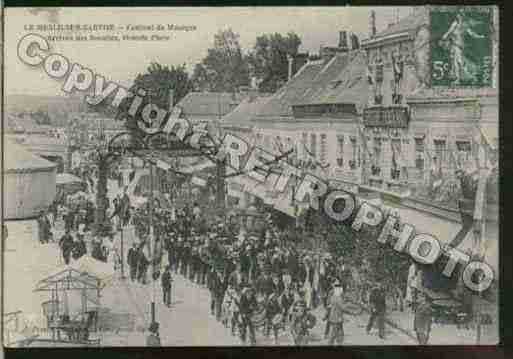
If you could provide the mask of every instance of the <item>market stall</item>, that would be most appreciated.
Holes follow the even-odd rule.
[[[63,266],[58,268],[48,276],[37,283],[34,292],[48,292],[50,296],[49,300],[42,302],[42,309],[47,321],[47,329],[52,335],[48,338],[38,338],[37,341],[46,342],[96,346],[101,344],[98,328],[98,314],[101,308],[100,297],[101,291],[109,282],[113,278],[114,272],[111,266],[86,255],[67,266]]]

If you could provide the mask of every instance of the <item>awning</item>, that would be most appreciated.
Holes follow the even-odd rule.
[[[37,283],[35,290],[38,291],[53,290],[59,282],[63,287],[59,289],[79,289],[83,288],[90,289],[101,288],[103,285],[97,282],[105,282],[113,277],[115,273],[111,265],[93,258],[88,255],[85,255],[68,265],[63,265],[56,268],[49,273]],[[71,285],[71,283],[76,283],[76,285]]]
[[[58,173],[56,176],[56,184],[59,185],[74,184],[78,184],[83,183],[83,180],[76,176],[68,173]]]
[[[207,185],[207,181],[206,180],[202,178],[197,176],[193,176],[191,179],[191,183],[198,186],[203,187]]]
[[[481,130],[481,132],[487,143],[493,150],[497,150],[497,143],[499,138],[498,129],[498,125],[488,124],[480,124],[479,126]]]
[[[80,258],[72,263],[70,266],[75,269],[82,273],[86,273],[93,276],[102,281],[105,281],[113,277],[115,273],[112,267],[112,265],[95,259],[87,255],[85,255]]]
[[[462,227],[461,224],[451,220],[438,217],[430,213],[420,210],[396,204],[385,203],[383,206],[380,206],[380,200],[363,200],[366,202],[376,205],[393,212],[397,212],[400,219],[401,223],[406,223],[412,225],[415,229],[416,234],[424,233],[431,234],[441,242],[441,244],[446,244],[452,240]],[[469,233],[467,236],[462,243],[466,242],[468,239]]]

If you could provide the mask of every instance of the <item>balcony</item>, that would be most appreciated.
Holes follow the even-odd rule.
[[[409,123],[410,117],[409,109],[407,106],[399,105],[384,107],[386,106],[375,106],[366,108],[363,113],[363,118],[364,126],[369,127],[376,127],[399,128],[407,128]]]

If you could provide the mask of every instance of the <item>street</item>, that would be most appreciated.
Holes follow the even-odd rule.
[[[163,305],[160,286],[160,282],[156,282],[156,318],[160,325],[161,346],[224,346],[241,345],[237,336],[232,336],[229,330],[209,314],[210,296],[206,288],[192,283],[179,275],[174,276],[172,295],[172,307],[168,308]],[[138,283],[133,283],[128,278],[124,280],[116,279],[112,286],[106,288],[103,295],[102,302],[106,305],[113,304],[113,310],[123,303],[125,308],[136,316],[136,330],[132,332],[110,332],[103,334],[103,346],[145,345],[145,336],[150,320],[150,304],[152,296],[152,284],[144,286]],[[377,329],[372,329],[370,336],[365,333],[368,315],[364,313],[359,316],[346,315],[344,327],[345,333],[344,345],[366,345],[373,344],[380,345],[417,344],[412,338],[393,328],[386,326],[386,340],[380,339],[377,334]],[[325,322],[321,320],[325,309],[319,308],[314,311],[318,322],[311,332],[310,345],[328,345],[327,340],[323,338]],[[275,345],[272,336],[267,338],[257,331],[257,346]],[[293,345],[292,338],[288,331],[281,331],[279,337],[279,345]],[[145,334],[141,332],[144,323]]]

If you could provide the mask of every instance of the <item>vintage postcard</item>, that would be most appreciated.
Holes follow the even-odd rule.
[[[3,346],[8,347],[237,346],[374,345],[469,345],[498,343],[498,247],[498,144],[499,9],[491,6],[347,7],[99,8],[6,8],[4,13],[3,204]]]

